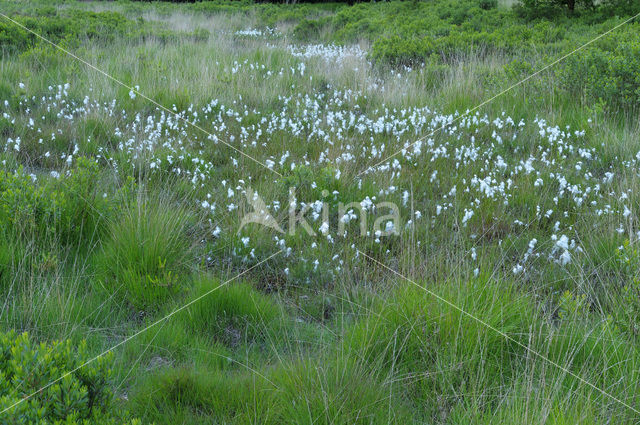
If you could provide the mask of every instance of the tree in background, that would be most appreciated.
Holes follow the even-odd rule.
[[[628,16],[640,12],[640,1],[636,0],[520,0],[521,5],[523,10],[527,12],[530,16],[551,16],[561,10],[567,11],[572,14],[578,10],[589,11],[593,12],[596,11],[600,12],[603,17],[618,16]]]
[[[551,9],[556,9],[560,8],[565,9],[571,12],[574,12],[577,6],[592,9],[595,7],[595,0],[521,0],[523,6],[528,10],[543,12],[543,14]]]

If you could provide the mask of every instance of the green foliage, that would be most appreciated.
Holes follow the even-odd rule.
[[[631,336],[637,338],[640,334],[640,251],[636,245],[627,240],[620,249],[617,250],[616,257],[621,267],[623,274],[623,285],[618,304],[620,308],[616,315],[619,325],[628,332]]]
[[[640,11],[640,3],[634,0],[605,0],[601,2],[603,12],[611,16],[628,16],[636,14]]]
[[[468,53],[473,47],[496,44],[498,49],[507,34],[498,32],[494,34],[508,24],[513,23],[513,18],[504,10],[495,8],[495,2],[491,0],[484,1],[470,0],[455,1],[449,0],[440,2],[390,2],[376,5],[363,3],[347,8],[342,8],[334,15],[313,20],[308,19],[302,20],[294,30],[294,34],[304,39],[330,33],[330,41],[344,43],[367,39],[373,43],[370,55],[372,59],[395,65],[422,63],[433,54],[440,55],[446,61],[462,53]],[[507,39],[506,44],[515,45],[515,40]]]
[[[465,311],[467,315],[420,289],[412,287],[397,291],[393,298],[383,301],[385,305],[376,308],[377,313],[362,321],[348,331],[345,340],[346,348],[341,348],[383,374],[393,369],[396,373],[417,375],[408,385],[408,392],[418,399],[423,400],[430,398],[434,394],[444,392],[446,388],[456,388],[460,391],[481,387],[490,383],[482,381],[483,376],[500,375],[504,377],[514,372],[515,359],[513,354],[522,350],[494,330],[470,317],[480,317],[486,323],[496,329],[518,339],[517,333],[528,327],[534,315],[530,300],[502,286],[480,280],[460,285],[450,284],[445,288],[437,288],[438,295]],[[464,368],[456,368],[454,364],[465,364]]]
[[[496,8],[493,1],[448,0],[435,2],[386,2],[382,4],[362,4],[340,9],[333,15],[301,19],[293,31],[294,36],[303,41],[319,40],[337,43],[353,43],[365,38],[372,43],[368,58],[381,65],[410,66],[460,63],[471,57],[476,60],[493,55],[512,57],[515,62],[542,53],[543,60],[530,64],[518,70],[507,67],[508,77],[521,79],[553,60],[620,22],[615,17],[640,12],[640,4],[632,5],[626,1],[599,2],[596,6],[592,0],[576,0],[576,14],[570,18],[562,12],[574,0],[524,0],[515,13],[504,8]],[[632,110],[638,103],[639,78],[637,25],[631,25],[578,55],[572,55],[556,67],[561,87],[573,96],[578,95],[588,102],[601,100],[611,109]],[[602,29],[589,28],[594,22],[603,23]]]
[[[0,334],[0,406],[2,423],[88,425],[141,424],[138,420],[124,421],[121,416],[114,414],[114,395],[110,388],[112,355],[108,354],[97,358],[89,364],[83,366],[91,357],[84,342],[77,346],[70,340],[37,344],[32,341],[26,333],[19,335],[11,332]],[[30,397],[23,401],[23,397]],[[43,388],[53,382],[49,387]]]
[[[496,0],[479,0],[478,4],[480,8],[485,10],[494,9],[498,7],[498,1]]]
[[[610,39],[591,48],[578,55],[571,55],[558,73],[560,84],[572,94],[582,96],[589,102],[602,101],[608,105],[629,110],[636,108],[640,103],[640,35],[638,31],[640,25],[635,24],[623,30]]]
[[[324,28],[326,28],[327,24],[332,18],[328,16],[323,18],[315,19],[310,19],[304,18],[298,23],[294,29],[294,35],[297,39],[307,41],[319,39]]]
[[[565,9],[569,11],[574,12],[577,7],[593,9],[595,5],[594,0],[521,0],[523,7],[528,10],[531,15],[536,16],[546,15],[554,11]]]
[[[578,296],[574,295],[571,291],[565,291],[560,298],[558,309],[558,315],[560,319],[566,319],[573,320],[588,317],[588,304],[586,300],[586,295],[582,294]]]
[[[573,17],[580,16],[591,18],[596,18],[631,15],[638,13],[640,10],[640,4],[631,0],[605,0],[601,1],[593,0],[521,0],[516,9],[518,13],[529,18],[552,18],[556,15],[561,14],[568,14]]]
[[[192,248],[187,232],[190,216],[188,212],[175,205],[170,205],[160,202],[140,201],[121,212],[121,218],[110,223],[108,235],[96,259],[96,264],[99,274],[99,282],[112,294],[114,293],[137,308],[153,310],[177,292],[188,278]]]
[[[315,4],[311,4],[304,2],[258,2],[251,0],[209,0],[205,1],[196,1],[154,2],[154,10],[162,16],[169,17],[178,9],[190,13],[195,12],[201,15],[210,16],[227,14],[243,17],[257,17],[259,27],[273,27],[283,23],[296,23],[306,18],[311,19],[325,16],[347,6],[346,2],[323,2]],[[134,16],[139,16],[146,9],[145,4],[135,1],[120,1],[120,9]]]
[[[18,238],[35,241],[41,243],[55,240],[63,244],[77,245],[93,237],[101,230],[105,218],[110,212],[110,200],[104,197],[102,192],[98,193],[100,169],[95,161],[87,158],[78,158],[75,167],[66,175],[58,178],[29,175],[21,168],[14,173],[7,171],[0,171],[0,222],[3,228]]]
[[[268,337],[274,337],[279,326],[283,324],[283,313],[278,305],[271,299],[255,290],[250,285],[231,283],[215,290],[223,282],[204,278],[197,281],[194,286],[192,293],[192,299],[197,301],[188,307],[180,316],[188,329],[230,346],[235,346],[242,342],[264,341]]]
[[[100,12],[94,12],[69,8],[58,8],[41,6],[24,10],[17,9],[11,16],[13,20],[41,36],[57,44],[76,45],[85,40],[91,40],[100,43],[111,43],[117,39],[141,40],[155,38],[166,42],[178,39],[178,34],[143,20],[132,20],[119,13],[110,11]],[[3,19],[0,23],[0,49],[12,52],[24,52],[44,42],[32,33],[7,20]],[[190,35],[196,40],[205,40],[209,34],[202,30],[198,30]]]
[[[233,374],[211,373],[188,367],[172,368],[150,376],[134,394],[133,404],[149,419],[160,424],[191,423],[224,423],[235,424],[258,423],[267,425],[330,424],[336,425],[367,424],[397,424],[410,423],[411,416],[407,405],[401,398],[390,395],[385,384],[374,379],[375,371],[343,363],[334,358],[323,361],[299,361],[278,364],[264,371],[243,371]]]
[[[391,37],[377,40],[372,47],[371,56],[377,60],[385,62],[395,66],[398,65],[411,65],[423,61],[433,55],[437,57],[437,50],[435,44],[431,38],[425,37],[421,39],[405,39],[399,36],[393,36]]]
[[[640,312],[640,255],[627,244],[616,261],[609,261],[621,238],[617,213],[595,217],[551,194],[559,185],[545,176],[561,172],[574,189],[596,184],[608,170],[616,175],[601,193],[626,194],[635,206],[634,175],[619,166],[621,150],[633,150],[637,129],[624,129],[624,136],[600,115],[600,105],[633,109],[638,102],[637,25],[590,46],[585,57],[557,65],[487,107],[524,122],[539,117],[566,130],[560,152],[535,135],[536,125],[506,131],[498,143],[490,126],[472,124],[457,140],[440,131],[429,138],[457,157],[414,155],[388,183],[382,171],[356,176],[368,159],[349,161],[337,156],[348,144],[354,155],[374,156],[369,145],[384,141],[385,155],[420,136],[411,130],[399,134],[385,126],[369,138],[350,128],[326,146],[299,126],[298,136],[275,128],[252,141],[243,134],[286,102],[301,115],[306,95],[320,91],[328,102],[336,101],[331,93],[349,89],[357,97],[340,106],[334,125],[361,113],[404,119],[407,108],[434,104],[434,115],[473,105],[535,71],[621,21],[581,8],[571,18],[560,12],[549,21],[513,13],[490,0],[394,1],[354,6],[257,5],[245,0],[200,2],[190,5],[115,2],[98,6],[121,11],[123,15],[77,14],[66,27],[71,7],[96,7],[91,3],[63,3],[36,10],[28,21],[84,58],[130,82],[162,104],[177,110],[238,146],[278,159],[286,147],[293,157],[274,169],[284,175],[281,179],[205,138],[189,127],[173,139],[174,118],[157,121],[153,105],[94,75],[26,34],[2,32],[5,47],[14,42],[19,55],[5,55],[0,92],[11,118],[0,118],[0,138],[22,138],[20,151],[8,147],[0,156],[4,165],[0,175],[0,288],[3,295],[2,324],[46,335],[88,336],[90,348],[109,346],[126,335],[136,335],[122,349],[112,375],[99,379],[82,368],[21,407],[29,417],[0,419],[1,423],[112,423],[113,393],[93,390],[121,382],[123,402],[146,419],[168,424],[431,423],[633,423],[636,417],[565,371],[573,372],[635,407],[638,388],[637,340]],[[236,234],[238,219],[250,209],[242,194],[249,186],[261,192],[269,209],[286,228],[288,188],[296,188],[297,203],[327,202],[330,222],[336,224],[337,204],[365,199],[403,201],[405,189],[411,192],[405,210],[422,215],[398,237],[379,243],[353,237],[359,220],[348,225],[349,234],[311,240],[303,230],[282,236],[253,223]],[[493,147],[491,161],[516,162],[546,151],[550,163],[534,162],[536,173],[517,173],[508,181],[520,189],[503,204],[501,198],[482,203],[463,229],[456,208],[479,197],[465,183],[487,173],[486,165],[463,161],[469,138]],[[377,69],[351,58],[340,67],[309,58],[304,76],[293,67],[299,61],[269,39],[238,40],[233,31],[284,22],[300,41],[346,43],[369,41]],[[83,96],[123,106],[123,114],[106,114],[103,107],[71,121],[56,115],[41,98],[47,85],[71,81],[66,105],[80,107]],[[130,27],[131,22],[158,35],[154,24],[121,16],[152,16],[179,27],[205,22],[221,32],[202,49],[206,31],[180,35],[180,44],[167,45]],[[378,257],[393,268],[428,283],[427,288],[485,322],[481,323],[362,259],[356,249]],[[568,266],[555,265],[546,257],[550,234],[572,231],[582,239]],[[21,391],[74,368],[57,366],[56,373],[34,368],[40,375],[0,380],[0,388],[15,388],[3,405],[24,396]],[[249,281],[239,284],[208,276],[190,281],[199,263],[213,276],[236,274],[266,258],[280,247],[285,251],[243,275]],[[534,237],[540,241],[521,274],[511,272]],[[32,365],[48,356],[34,345],[34,355],[17,355],[13,366]],[[598,148],[567,168],[561,162],[575,147],[587,151]],[[63,156],[75,148],[102,161],[74,158],[70,167]],[[192,301],[188,307],[140,335],[139,330]],[[68,356],[69,364],[78,365],[88,358],[85,346]],[[555,366],[503,336],[500,331],[554,361]],[[139,137],[154,124],[159,124],[152,143]],[[130,182],[138,180],[141,196],[133,202]],[[550,217],[534,218],[536,207],[554,210]],[[422,66],[401,75],[389,66]],[[581,97],[597,106],[585,111],[575,102]],[[597,239],[608,239],[598,254],[590,253]],[[198,108],[215,97],[221,99],[205,113]],[[531,222],[516,224],[521,211],[530,212]],[[24,121],[41,114],[47,118],[30,127]],[[37,139],[56,130],[54,139],[40,145]],[[484,74],[493,78],[497,87],[483,87]],[[27,7],[12,15],[26,21]],[[535,177],[544,177],[544,190],[534,185]],[[234,61],[250,66],[229,72]],[[551,230],[564,211],[563,227]],[[629,231],[635,229],[636,217],[628,216]],[[573,131],[584,129],[586,136],[574,139]],[[369,226],[382,212],[369,214]],[[207,255],[193,250],[201,242]],[[47,420],[29,418],[49,412]],[[133,49],[114,54],[122,45]],[[206,168],[208,180],[197,178]],[[331,120],[330,111],[317,118]]]
[[[12,244],[7,241],[4,235],[0,235],[0,288],[5,288],[6,284],[10,281],[12,273],[13,267],[13,260],[15,248]]]

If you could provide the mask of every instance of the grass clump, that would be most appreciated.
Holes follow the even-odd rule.
[[[100,283],[111,293],[117,293],[134,307],[140,309],[155,309],[158,305],[177,293],[188,279],[193,244],[187,234],[187,227],[191,218],[189,213],[182,208],[163,202],[140,201],[122,211],[121,218],[110,224],[108,235],[96,259]]]
[[[411,418],[406,405],[399,399],[389,396],[384,384],[373,379],[371,371],[361,368],[354,368],[328,360],[325,364],[318,361],[303,361],[279,365],[269,370],[246,371],[231,373],[209,373],[185,367],[169,369],[153,375],[135,392],[133,401],[136,411],[145,419],[159,424],[223,422],[233,424],[257,423],[264,424],[396,424],[405,423]]]
[[[0,234],[0,287],[4,287],[4,282],[10,279],[10,275],[13,262],[14,258],[14,250],[15,246],[8,241],[4,235]]]
[[[466,311],[468,315],[420,289],[413,287],[399,289],[348,331],[338,351],[356,365],[378,371],[377,380],[388,383],[407,398],[420,407],[420,419],[436,423],[469,423],[470,417],[479,423],[493,423],[489,418],[504,417],[504,423],[524,423],[516,415],[532,408],[538,413],[530,420],[541,420],[540,411],[549,411],[549,423],[563,423],[576,412],[576,403],[582,405],[585,400],[596,399],[608,408],[596,408],[586,404],[582,413],[587,424],[615,419],[624,422],[632,418],[630,411],[592,387],[604,388],[617,399],[633,404],[636,382],[638,355],[628,339],[616,326],[612,318],[599,319],[588,313],[583,297],[562,295],[558,322],[551,323],[535,310],[534,299],[521,293],[507,283],[478,279],[462,284],[439,285],[429,288],[439,296]],[[542,395],[532,395],[531,391],[540,391]],[[540,382],[555,382],[546,387]]]
[[[442,407],[438,395],[455,389],[459,392],[476,390],[481,391],[491,376],[505,379],[514,373],[514,354],[524,350],[492,330],[416,287],[402,288],[381,306],[379,312],[356,324],[346,335],[343,349],[352,357],[380,371],[381,379],[397,380],[407,387],[407,391],[414,400],[428,403],[430,414],[435,415]],[[534,316],[530,301],[525,297],[519,297],[514,291],[491,282],[478,280],[473,282],[439,287],[436,291],[441,296],[475,317],[479,317],[490,326],[518,339],[517,333],[526,329]]]
[[[198,334],[208,336],[227,345],[236,346],[242,343],[247,343],[264,340],[269,337],[274,337],[279,326],[284,324],[284,312],[272,299],[257,291],[247,284],[229,284],[214,290],[222,283],[214,279],[200,278],[194,285],[191,296],[193,300],[198,300],[188,307],[181,317],[187,329]]]

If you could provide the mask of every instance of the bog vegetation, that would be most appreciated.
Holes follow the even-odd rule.
[[[514,4],[484,0],[278,4],[241,1],[169,2],[28,1],[1,2],[0,43],[0,422],[34,424],[320,423],[333,424],[490,424],[638,423],[640,416],[640,261],[639,241],[640,94],[640,21],[627,19],[640,12],[636,1],[524,1]],[[285,230],[291,214],[302,214],[317,236],[240,223],[258,199]],[[359,233],[362,214],[371,223],[387,214],[382,202],[397,204],[401,222],[386,221],[383,232]],[[33,31],[114,77],[113,81],[20,26]],[[617,29],[562,60],[554,61],[613,28]],[[480,108],[471,109],[509,87],[513,88]]]

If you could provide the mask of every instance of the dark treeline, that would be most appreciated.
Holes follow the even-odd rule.
[[[366,3],[372,0],[229,0],[230,2],[235,3],[244,3],[248,4],[255,3],[272,3],[285,4],[308,3],[342,3],[352,5],[358,3]],[[214,0],[160,0],[163,1],[178,3],[195,3],[211,1],[216,1]],[[158,1],[156,0],[133,0],[136,1],[145,1],[143,2]]]

